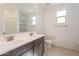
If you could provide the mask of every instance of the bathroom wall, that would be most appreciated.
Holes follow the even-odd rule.
[[[37,15],[37,19],[36,30],[37,33],[43,33],[44,35],[44,18],[43,20],[44,16],[44,5],[43,4],[39,4],[38,7],[36,15]]]
[[[63,47],[76,50],[79,50],[79,32],[78,34],[79,30],[79,4],[58,4],[60,5],[55,5],[47,6],[44,10],[44,28],[45,34],[47,37],[48,40],[50,38],[51,39],[53,44],[57,46]],[[63,10],[65,8],[67,12],[66,21],[66,23],[65,24],[61,24],[62,25],[64,26],[59,26],[60,24],[57,24],[56,19],[56,11],[59,10]],[[67,27],[65,26],[63,25],[67,25]]]

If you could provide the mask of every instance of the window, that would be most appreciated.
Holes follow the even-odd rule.
[[[63,11],[57,11],[56,17],[57,21],[57,23],[65,23],[66,15],[66,10],[61,10]]]
[[[36,25],[36,17],[34,15],[32,18],[32,25]]]

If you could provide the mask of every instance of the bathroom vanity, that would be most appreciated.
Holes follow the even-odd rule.
[[[19,34],[21,33],[14,35],[14,40],[12,41],[7,41],[0,39],[3,41],[0,41],[0,55],[3,56],[42,56],[44,52],[44,35],[40,34],[34,34],[31,36],[25,33]]]

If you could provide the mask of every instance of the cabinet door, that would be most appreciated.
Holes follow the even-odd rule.
[[[24,54],[30,50],[32,51],[33,45],[32,41],[31,43],[29,43],[18,48],[10,52],[12,54],[10,55],[15,55],[16,57],[16,55],[20,56]]]
[[[28,50],[23,54],[20,56],[33,56],[33,48],[32,48]]]
[[[41,45],[37,42],[34,42],[34,56],[39,56],[39,45]]]
[[[39,50],[39,55],[43,55],[44,51],[44,37],[42,37],[40,41]]]
[[[27,44],[17,48],[4,54],[1,56],[28,56],[26,55],[30,56],[28,55],[33,55],[33,43],[32,42]]]
[[[42,38],[37,39],[34,43],[34,55],[37,56],[41,56],[43,54],[44,50],[44,39]]]
[[[0,4],[0,34],[3,34],[4,30],[4,22],[3,15],[4,17],[3,12],[3,8]]]
[[[4,32],[7,34],[17,33],[16,32],[17,26],[17,21],[16,23],[17,19],[18,12],[17,14],[17,9],[9,6],[0,6],[3,8],[0,8],[0,19],[4,21],[1,21],[3,26],[2,25],[3,31]],[[1,23],[0,22],[0,24],[1,24]]]
[[[3,20],[0,19],[0,33],[1,35],[4,31],[4,30],[3,27],[4,29],[3,24]]]
[[[17,11],[18,13],[17,8],[8,6],[5,7],[5,5],[2,9],[2,14],[4,18],[9,18],[16,19],[18,14],[17,15]]]

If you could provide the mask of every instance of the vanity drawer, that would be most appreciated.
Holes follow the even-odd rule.
[[[1,56],[19,56],[28,51],[28,50],[33,48],[33,43],[31,43],[33,42],[29,43],[20,47],[17,48],[4,54]]]

